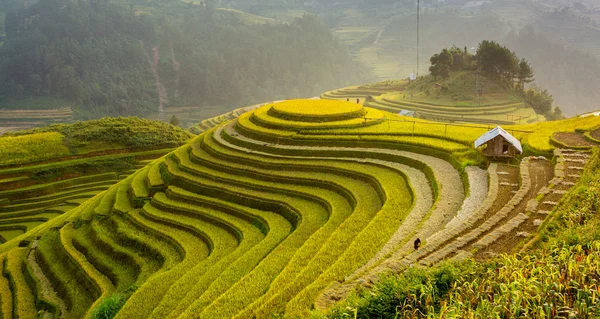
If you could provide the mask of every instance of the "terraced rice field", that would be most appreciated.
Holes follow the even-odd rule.
[[[387,82],[382,82],[372,85],[355,86],[343,88],[326,92],[321,95],[321,99],[338,100],[345,100],[350,99],[353,101],[358,98],[363,101],[369,96],[376,97],[391,92],[402,92],[408,84],[408,81],[385,81]]]
[[[83,157],[79,156],[68,156],[46,162],[39,162],[26,165],[0,167],[0,242],[4,243],[80,205],[84,202],[98,194],[103,192],[130,174],[147,165],[149,161],[168,153],[171,149],[133,152],[98,156],[90,155]],[[116,160],[127,163],[114,168],[109,172],[95,166],[103,167],[103,160]]]
[[[238,118],[242,114],[251,110],[255,109],[265,104],[259,104],[247,107],[239,108],[227,113],[218,115],[210,118],[194,122],[196,123],[187,130],[195,134],[199,134],[203,132],[211,129],[223,123],[233,119]]]
[[[104,192],[104,181],[89,181],[63,188],[59,193],[0,201],[0,212],[12,207],[26,212],[47,204],[67,207],[78,201],[80,192],[94,197],[0,246],[0,258],[4,258],[0,287],[3,316],[26,316],[39,311],[46,315],[68,318],[101,317],[115,301],[121,309],[115,318],[271,318],[275,314],[306,317],[313,308],[326,308],[360,285],[369,286],[380,274],[416,265],[431,265],[449,258],[483,257],[517,247],[516,237],[531,238],[561,195],[568,191],[590,156],[587,150],[556,150],[555,161],[527,157],[516,165],[489,163],[470,145],[486,128],[475,126],[466,134],[461,130],[405,132],[400,123],[392,125],[385,120],[395,115],[343,101],[319,100],[298,100],[271,104],[240,114],[238,118],[208,127],[194,141],[150,163]],[[535,137],[550,145],[552,130],[540,130]],[[6,183],[25,183],[16,172],[5,177]],[[518,137],[525,141],[534,134],[522,128]],[[589,121],[587,133],[600,126],[599,119]],[[415,252],[412,242],[419,237],[424,245]],[[106,181],[117,178],[104,173]]]
[[[184,127],[194,125],[208,118],[218,117],[222,115],[223,107],[209,106],[184,106],[180,107],[166,107],[163,113],[155,113],[148,116],[149,119],[163,121],[168,121],[174,116],[178,118],[183,128]]]
[[[523,103],[513,102],[507,102],[503,104],[484,104],[480,106],[455,106],[439,104],[433,104],[408,100],[403,92],[408,82],[394,81],[368,87],[364,86],[349,87],[323,93],[320,98],[336,100],[353,100],[360,99],[364,105],[393,113],[398,113],[402,111],[414,111],[416,117],[441,122],[447,122],[470,123],[504,125],[534,123],[546,120],[543,116],[538,116],[533,109]]]
[[[0,109],[0,135],[8,131],[21,130],[56,123],[63,123],[73,121],[73,113],[70,107],[64,107],[66,108],[37,110],[6,110]]]

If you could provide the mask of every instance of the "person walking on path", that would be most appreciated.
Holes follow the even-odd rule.
[[[417,250],[419,249],[421,242],[420,238],[417,238],[414,242],[414,249]]]

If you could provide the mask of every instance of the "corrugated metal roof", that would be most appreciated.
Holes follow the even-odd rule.
[[[600,111],[594,111],[596,112],[591,112],[583,114],[582,114],[578,117],[583,117],[596,116],[600,116]]]
[[[415,115],[415,111],[407,110],[401,109],[403,110],[400,110],[398,114],[404,116],[413,117]]]
[[[513,136],[499,126],[486,133],[476,140],[474,144],[475,148],[476,148],[486,143],[499,135],[503,137],[521,153],[523,153],[522,147],[520,142]]]

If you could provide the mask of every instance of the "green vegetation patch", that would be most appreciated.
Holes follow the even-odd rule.
[[[57,132],[35,132],[37,133],[20,136],[6,136],[0,137],[0,166],[16,164],[26,162],[40,161],[52,158],[64,156],[70,154],[69,149],[64,145],[63,140],[64,136]]]
[[[71,124],[56,124],[45,127],[23,131],[7,133],[8,135],[17,136],[39,133],[52,132],[57,132],[63,134],[66,140],[65,142],[74,153],[83,153],[91,151],[99,151],[103,149],[132,148],[142,148],[155,147],[159,145],[166,146],[180,146],[193,136],[181,128],[163,122],[137,118],[138,117],[128,117],[126,118],[104,118],[97,120],[78,122]]]

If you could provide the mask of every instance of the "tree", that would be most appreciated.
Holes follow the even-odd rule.
[[[519,67],[519,61],[514,53],[505,47],[504,47],[493,41],[484,40],[480,44],[477,51],[477,65],[485,75],[495,78],[507,84],[511,84]]]
[[[552,107],[554,100],[551,94],[547,90],[534,86],[526,91],[524,95],[525,101],[530,104],[535,111],[540,114],[549,115],[547,116],[552,117]]]
[[[429,69],[432,76],[444,78],[448,78],[450,74],[450,67],[453,63],[453,57],[451,53],[447,49],[443,49],[441,53],[433,55],[430,59],[431,65]]]
[[[169,123],[174,126],[180,126],[180,120],[174,115],[173,115],[170,120]]]
[[[467,68],[469,61],[469,55],[465,46],[464,51],[456,46],[453,46],[449,51],[453,58],[452,63],[450,66],[450,70],[453,71],[459,71],[464,70]]]
[[[519,87],[522,93],[524,91],[524,87],[526,83],[530,83],[534,81],[534,73],[528,61],[523,58],[520,62],[519,65],[518,74],[517,72],[517,77],[519,81]]]

